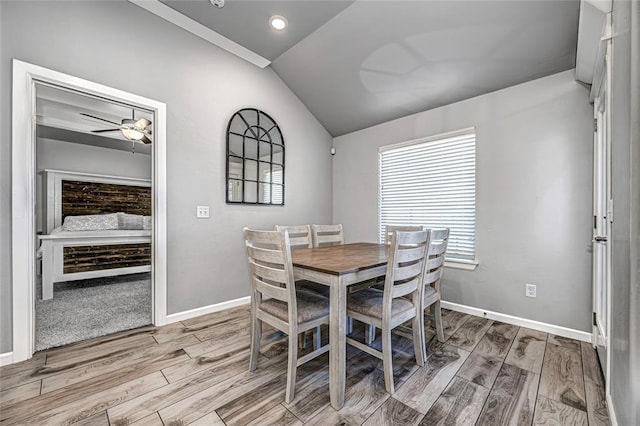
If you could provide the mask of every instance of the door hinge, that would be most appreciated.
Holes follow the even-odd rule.
[[[597,324],[596,317],[596,313],[594,312],[592,312],[592,322],[593,326],[596,326]]]
[[[598,122],[596,118],[594,118],[593,123],[593,132],[596,133],[597,133],[598,129]]]
[[[595,215],[594,214],[593,219],[594,217],[593,226],[594,231],[597,227],[597,216]]]

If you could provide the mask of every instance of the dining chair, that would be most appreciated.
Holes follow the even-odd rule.
[[[319,225],[311,224],[313,247],[320,247],[332,245],[339,245],[344,244],[343,228],[341,224],[335,225]]]
[[[313,246],[311,229],[311,225],[276,225],[275,228],[278,231],[286,231],[289,233],[290,245],[291,249],[295,249],[312,248]],[[330,294],[330,289],[328,286],[306,280],[298,280],[295,285],[299,288],[303,288],[320,294],[328,298]],[[307,334],[306,332],[299,335],[299,348],[306,348]],[[314,346],[318,349],[320,342],[319,338],[320,334],[319,326],[314,335]]]
[[[422,311],[422,280],[429,238],[429,231],[404,232],[395,231],[392,235],[383,290],[370,288],[349,294],[347,298],[347,316],[382,329],[382,351],[347,336],[347,343],[365,352],[382,359],[386,390],[389,394],[394,394],[391,335],[393,329],[412,319],[412,326],[416,363],[420,366],[424,366],[424,339]]]
[[[450,232],[449,228],[431,229],[429,243],[427,251],[427,260],[425,266],[425,271],[423,277],[423,303],[422,307],[423,311],[430,307],[430,312],[427,316],[431,317],[434,321],[438,340],[444,343],[444,337],[441,312],[441,280],[444,269],[445,256]],[[421,325],[424,327],[424,320]]]
[[[289,236],[287,231],[260,231],[243,228],[249,266],[251,289],[251,338],[250,371],[254,371],[257,367],[262,331],[262,323],[265,322],[289,336],[287,380],[285,400],[288,404],[294,399],[297,367],[325,353],[330,349],[328,344],[314,350],[302,357],[298,357],[297,340],[291,337],[329,322],[329,302],[327,298],[313,292],[295,288]]]
[[[419,225],[385,225],[384,243],[388,246],[391,242],[391,237],[394,231],[413,232],[418,231],[422,231],[423,227]],[[369,325],[366,331],[365,340],[368,345],[371,345],[375,339],[376,331],[376,327],[372,325]],[[368,286],[370,287],[374,286],[379,289],[382,289],[385,279],[384,277],[379,277],[371,282],[360,285],[361,288]]]

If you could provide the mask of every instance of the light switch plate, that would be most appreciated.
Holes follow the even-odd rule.
[[[197,218],[208,218],[210,217],[209,212],[209,206],[197,206],[197,210],[196,214]]]

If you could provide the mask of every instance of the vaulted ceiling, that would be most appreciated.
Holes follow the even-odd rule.
[[[208,0],[162,0],[161,5],[210,29],[254,53],[265,65],[269,64],[334,137],[413,113],[430,109],[497,90],[575,67],[580,0],[442,1],[361,0],[355,1],[269,1],[227,0],[224,8],[214,8]],[[271,15],[284,15],[290,24],[284,32],[276,32],[268,27],[268,20]]]

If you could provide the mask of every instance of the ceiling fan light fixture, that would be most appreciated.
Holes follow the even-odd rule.
[[[286,19],[282,16],[278,15],[273,15],[269,20],[269,22],[272,28],[278,31],[282,31],[287,28],[288,23]]]
[[[144,132],[134,128],[122,128],[121,131],[124,137],[130,140],[137,141],[142,140],[145,136]]]

